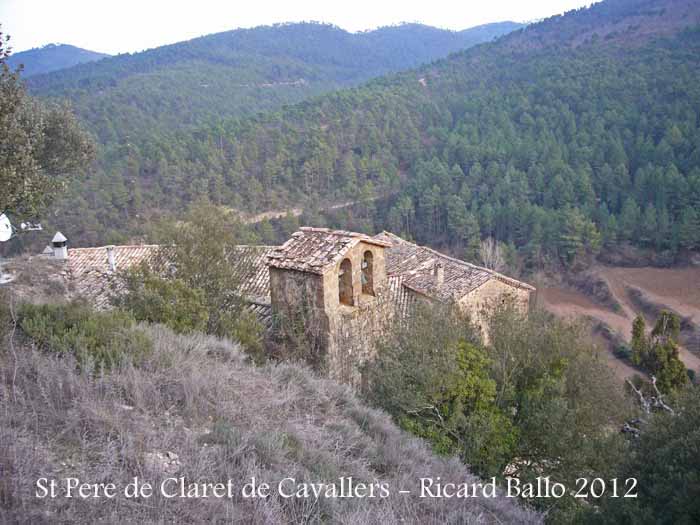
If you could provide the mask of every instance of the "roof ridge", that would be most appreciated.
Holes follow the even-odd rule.
[[[300,227],[299,229],[300,231],[316,233],[324,233],[338,236],[365,239],[375,240],[373,236],[359,232],[356,232],[347,230],[326,228],[327,227]]]
[[[83,247],[69,248],[69,251],[73,252],[76,251],[84,251],[105,250],[109,247],[118,248],[160,248],[169,245],[153,244],[131,244],[129,245],[107,245],[95,247]]]

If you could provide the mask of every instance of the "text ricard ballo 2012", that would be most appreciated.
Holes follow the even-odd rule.
[[[170,477],[155,481],[148,481],[135,477],[127,482],[90,483],[74,477],[59,478],[38,478],[35,485],[35,497],[40,499],[51,498],[111,499],[115,498],[144,499],[159,497],[167,499],[182,498],[254,498],[263,499],[271,497],[292,498],[387,498],[395,495],[428,498],[496,498],[500,497],[547,498],[561,498],[568,494],[578,498],[599,498],[603,496],[617,498],[637,498],[637,480],[633,478],[622,479],[578,478],[572,488],[547,477],[539,477],[530,482],[524,482],[517,478],[507,477],[499,483],[494,477],[487,481],[471,482],[448,482],[439,478],[418,478],[412,487],[393,487],[386,481],[359,481],[351,477],[341,477],[331,482],[309,482],[287,477],[275,482],[262,481],[253,477],[244,481],[194,482],[182,477]]]

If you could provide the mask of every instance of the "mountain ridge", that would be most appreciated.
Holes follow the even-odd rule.
[[[25,78],[69,68],[79,64],[97,61],[111,56],[107,54],[89,50],[68,44],[55,43],[15,53],[13,53],[7,60],[8,65],[13,69],[23,65],[23,74]]]
[[[332,25],[314,23],[282,24],[222,32],[137,53],[118,55],[97,63],[84,64],[27,79],[31,92],[39,96],[69,98],[80,116],[104,143],[129,136],[131,141],[144,130],[182,128],[222,117],[233,117],[271,110],[341,87],[359,84],[371,78],[428,62],[457,50],[491,39],[520,26],[510,21],[454,32],[417,24],[391,26],[361,33],[350,33]],[[109,129],[104,129],[100,123],[111,118],[118,106],[127,114]],[[258,89],[272,87],[280,88],[262,93]]]

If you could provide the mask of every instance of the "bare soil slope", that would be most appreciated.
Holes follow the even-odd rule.
[[[661,308],[671,309],[687,320],[693,326],[686,328],[685,339],[689,341],[696,341],[700,325],[700,268],[682,268],[672,269],[650,268],[630,268],[606,266],[598,266],[592,272],[607,283],[612,296],[620,306],[620,311],[616,312],[609,307],[599,304],[582,292],[569,289],[562,286],[540,287],[538,294],[539,304],[556,315],[569,318],[584,317],[605,325],[622,340],[629,341],[633,319],[640,314],[644,315],[650,324],[653,320],[630,295],[630,291],[637,290],[641,292],[646,300]],[[696,371],[700,370],[700,350],[695,343],[689,343],[687,347],[681,347],[681,358],[688,367]],[[626,378],[638,371],[613,355],[611,345],[606,343],[609,353],[609,361],[619,377]]]

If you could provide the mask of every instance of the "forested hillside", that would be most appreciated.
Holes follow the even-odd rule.
[[[700,30],[700,5],[684,0],[611,0],[549,20],[430,65],[251,119],[224,119],[195,133],[175,132],[142,145],[126,144],[109,159],[105,172],[95,175],[58,210],[54,218],[86,243],[135,230],[148,213],[179,209],[202,195],[219,204],[252,211],[354,198],[364,203],[346,222],[352,228],[387,228],[425,242],[439,243],[465,255],[480,237],[493,236],[518,248],[532,266],[550,260],[571,264],[595,254],[604,246],[626,241],[672,254],[700,247]],[[371,197],[391,193],[390,203],[381,202],[377,211]]]
[[[80,64],[99,60],[110,55],[80,48],[75,46],[64,44],[49,44],[40,48],[36,48],[14,54],[9,57],[7,62],[10,67],[14,69],[21,65],[23,66],[23,75],[27,77],[67,68]]]
[[[138,53],[120,55],[98,63],[93,63],[33,78],[28,82],[33,94],[71,99],[76,111],[104,143],[143,141],[153,137],[159,138],[174,128],[185,129],[224,117],[252,115],[260,111],[275,109],[333,89],[360,83],[376,76],[417,66],[496,37],[518,28],[522,25],[506,22],[455,32],[414,24],[407,24],[354,34],[330,25],[315,23],[287,24],[236,30],[207,36]]]

